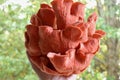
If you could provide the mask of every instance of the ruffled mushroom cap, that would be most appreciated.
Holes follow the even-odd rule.
[[[96,30],[95,25],[96,27],[97,14],[95,13],[89,16],[87,22],[84,21],[84,11],[85,5],[79,2],[74,2],[71,0],[54,0],[51,2],[52,6],[52,7],[46,4],[41,4],[41,7],[38,12],[31,17],[31,24],[30,24],[26,26],[25,39],[26,39],[25,44],[27,51],[28,57],[32,64],[36,66],[38,70],[40,70],[45,73],[53,75],[56,75],[69,76],[73,74],[78,74],[82,72],[87,68],[90,63],[91,60],[95,54],[99,49],[99,45],[100,39],[104,34],[105,36],[105,32],[101,30]]]

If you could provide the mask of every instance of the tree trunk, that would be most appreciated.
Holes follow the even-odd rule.
[[[118,39],[113,39],[111,38],[106,41],[107,43],[106,42],[108,49],[108,50],[105,56],[106,60],[105,58],[106,61],[107,69],[108,76],[111,76],[115,78],[115,80],[118,80],[119,79],[119,75],[118,72],[120,71],[118,63],[119,64],[118,60],[119,62],[119,57],[118,44]]]
[[[117,37],[115,38],[111,38],[113,37],[109,38],[106,40],[106,44],[108,48],[108,49],[107,53],[103,53],[106,55],[104,55],[105,57],[105,61],[107,68],[107,72],[108,76],[113,77],[116,79],[114,80],[119,80],[119,73],[120,69],[118,63],[119,65],[119,55],[118,46],[120,42],[118,38]],[[100,0],[96,0],[97,4],[98,12],[100,16],[104,18],[106,22],[104,22],[108,25],[112,26],[113,28],[117,28],[116,29],[120,27],[120,20],[115,17],[117,17],[116,15],[116,11],[117,7],[116,9],[117,6],[115,1],[117,0],[104,0],[105,3],[103,4],[101,4]],[[104,11],[103,7],[106,8]]]

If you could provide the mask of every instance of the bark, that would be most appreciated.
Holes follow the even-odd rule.
[[[114,76],[115,78],[115,80],[118,80],[119,78],[119,71],[120,71],[118,63],[119,63],[119,58],[118,45],[118,39],[113,39],[111,38],[106,41],[107,42],[106,45],[107,43],[108,51],[106,55],[105,54],[106,59],[104,60],[106,60],[107,68],[107,72],[109,76]]]
[[[108,76],[112,76],[115,77],[115,80],[119,80],[119,73],[120,69],[118,64],[119,64],[118,60],[119,62],[119,52],[118,47],[120,46],[118,46],[120,42],[118,38],[109,38],[106,40],[106,44],[108,48],[108,49],[107,53],[103,53],[105,54],[105,61],[107,68],[106,67],[108,75]],[[117,6],[115,1],[117,0],[104,0],[105,2],[104,6],[101,2],[98,1],[100,0],[96,0],[97,4],[98,11],[99,15],[105,19],[107,25],[109,25],[113,27],[114,28],[119,28],[120,26],[119,27],[120,23],[120,19],[119,21],[116,17],[118,16],[115,14],[116,8],[117,10],[116,6]],[[106,10],[103,9],[103,5],[106,9]],[[109,14],[106,14],[107,13]]]

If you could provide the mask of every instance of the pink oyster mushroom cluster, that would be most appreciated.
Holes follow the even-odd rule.
[[[105,32],[101,30],[96,30],[96,25],[97,15],[98,14],[94,13],[88,17],[87,21],[84,20],[84,15],[85,5],[79,2],[74,2],[71,0],[53,0],[51,3],[52,7],[47,4],[41,4],[39,11],[31,17],[30,24],[26,26],[25,39],[26,40],[25,43],[26,48],[29,59],[32,64],[33,65],[37,67],[37,69],[44,73],[52,75],[54,75],[69,76],[73,74],[78,74],[82,72],[89,66],[90,62],[96,53],[99,49],[100,38],[104,35],[105,35]]]

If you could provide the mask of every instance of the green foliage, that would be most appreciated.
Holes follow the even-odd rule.
[[[109,38],[118,38],[119,40],[120,34],[120,28],[113,27],[105,23],[105,22],[104,18],[99,17],[98,21],[97,22],[97,29],[101,29],[105,31],[106,33],[106,37]]]
[[[1,6],[0,11],[0,43],[0,80],[37,80],[38,78],[37,76],[32,69],[26,55],[26,53],[24,45],[24,37],[25,25],[29,23],[30,17],[35,11],[38,7],[33,9],[32,7],[32,4],[35,4],[37,3],[37,6],[39,3],[37,2],[29,2],[31,5],[27,6],[23,8],[21,7],[23,6],[14,3],[10,3],[8,4],[5,2],[0,5]]]
[[[106,72],[101,73],[96,69],[95,71],[94,66],[94,59],[91,64],[86,71],[85,71],[78,76],[78,80],[102,80],[106,79]]]
[[[28,5],[24,7],[19,4],[13,3],[8,3],[6,2],[10,0],[0,0],[0,80],[38,80],[38,78],[34,71],[33,71],[26,55],[26,53],[24,45],[24,33],[26,24],[29,24],[30,18],[39,8],[41,3],[45,2],[50,4],[50,0],[31,0],[27,2],[28,4]],[[95,67],[97,66],[95,65],[99,65],[95,63],[97,62],[95,58],[94,60],[92,60],[91,64],[86,71],[82,73],[78,76],[78,80],[107,80],[105,79],[111,80],[115,80],[114,77],[107,75],[106,66],[105,66],[100,63],[100,66]],[[106,24],[105,25],[105,20],[102,18],[100,16],[97,22],[97,29],[102,29],[106,31],[107,33],[106,37],[101,41],[104,42],[104,39],[111,38],[119,38],[120,36],[120,28],[114,28]],[[101,52],[98,53],[96,57],[103,61],[105,60],[103,53],[104,53],[107,51],[107,47],[103,42],[101,45]],[[88,10],[87,8],[86,13],[86,18],[93,12],[97,9]],[[102,67],[103,71],[100,72],[100,67]],[[77,1],[81,1],[85,3],[85,0],[79,0]]]

